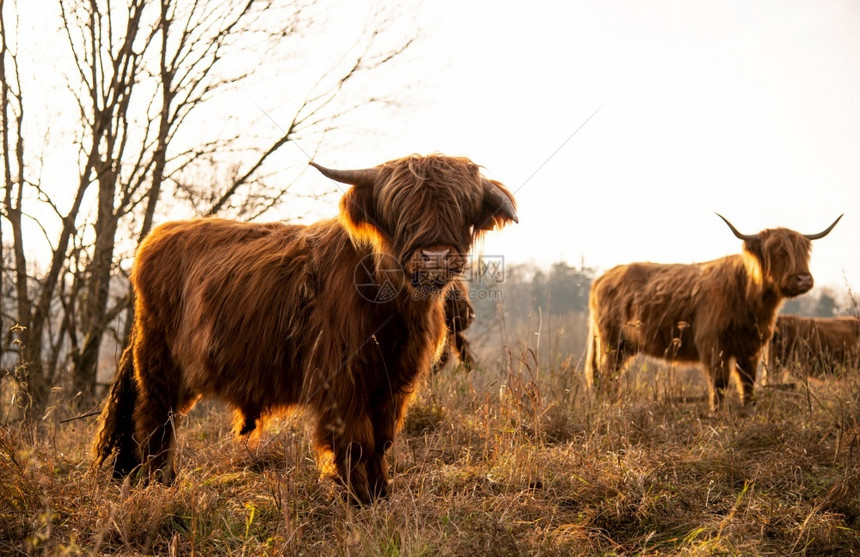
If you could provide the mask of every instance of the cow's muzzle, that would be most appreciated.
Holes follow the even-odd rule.
[[[404,269],[413,287],[434,291],[441,290],[453,279],[461,274],[466,264],[466,257],[452,246],[435,245],[427,247],[416,249],[407,260],[404,265]]]
[[[797,296],[806,293],[812,288],[814,283],[812,275],[809,273],[798,273],[791,276],[785,290],[789,296]]]

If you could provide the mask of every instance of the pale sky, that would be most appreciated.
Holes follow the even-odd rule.
[[[684,0],[505,1],[427,0],[399,24],[420,28],[421,35],[404,62],[371,75],[377,88],[401,101],[353,127],[348,121],[331,132],[315,158],[325,166],[371,166],[406,154],[438,152],[469,157],[516,193],[521,223],[487,235],[483,253],[504,256],[508,262],[534,262],[543,266],[559,260],[604,269],[631,261],[694,262],[739,252],[741,244],[713,212],[724,214],[745,234],[780,225],[807,233],[820,232],[842,212],[846,215],[829,236],[814,243],[811,265],[817,285],[860,290],[860,7],[857,1],[739,0],[720,1]],[[244,106],[262,126],[289,122],[292,106],[307,91],[294,68],[268,68],[269,89],[239,90],[223,102]],[[320,35],[306,39],[295,63],[318,72],[313,56],[324,46],[341,53],[354,38],[344,31],[359,24],[371,8],[356,2],[335,9]],[[288,182],[304,164],[303,154],[289,146],[270,161],[275,168],[285,168]],[[332,191],[332,184],[313,172],[303,172],[295,186],[304,191]],[[46,112],[35,111],[33,126],[58,126],[55,116],[65,108],[53,101]],[[317,216],[334,216],[337,196],[329,196],[311,211]],[[75,163],[56,155],[46,164],[68,169]],[[60,91],[64,84],[55,71],[47,71]],[[61,35],[54,34],[55,49],[66,49]],[[37,56],[39,63],[51,63],[53,56]],[[43,0],[46,10],[57,4]]]
[[[520,224],[487,236],[484,253],[504,254],[509,262],[533,261],[544,266],[560,259],[604,269],[631,261],[694,262],[739,252],[741,244],[713,212],[721,212],[745,234],[780,225],[810,234],[826,228],[841,212],[846,215],[829,236],[814,243],[811,266],[818,286],[860,288],[860,8],[860,3],[843,1],[576,1],[508,2],[429,1],[415,17],[424,34],[403,71],[416,74],[408,102],[379,121],[380,132],[335,151],[323,149],[318,157],[324,164],[367,166],[414,152],[465,155],[485,167],[486,174],[507,184],[518,200]],[[572,138],[574,131],[599,108],[591,120]],[[306,173],[302,181],[317,181],[319,177]]]

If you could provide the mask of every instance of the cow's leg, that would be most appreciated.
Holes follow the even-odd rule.
[[[702,352],[711,354],[710,361],[705,364],[709,375],[709,397],[711,410],[716,411],[721,407],[724,396],[724,392],[729,382],[730,374],[730,363],[720,349],[715,349]]]
[[[149,474],[165,484],[170,484],[174,476],[174,458],[175,448],[174,415],[186,397],[182,397],[180,372],[170,356],[169,349],[162,334],[144,326],[135,344],[135,370],[138,377],[140,390],[134,413],[135,429],[135,438],[141,450],[145,467]]]
[[[736,369],[740,380],[739,393],[742,401],[744,405],[754,404],[754,385],[759,358],[758,354],[752,357],[738,358],[736,364]]]
[[[377,401],[373,406],[373,410],[371,418],[373,426],[375,451],[367,465],[368,478],[370,486],[376,496],[385,497],[389,491],[389,483],[388,465],[386,457],[386,453],[393,444],[394,438],[397,430],[402,421],[409,396],[408,394],[397,394],[392,396],[387,392],[382,400]]]
[[[238,436],[245,436],[253,432],[257,427],[257,422],[261,416],[261,412],[260,408],[250,404],[246,404],[234,409],[233,426],[234,433]]]
[[[454,345],[459,355],[459,358],[464,367],[467,372],[472,371],[474,364],[474,358],[468,341],[463,333],[458,331],[454,337]]]
[[[358,503],[370,503],[374,498],[368,482],[367,463],[374,451],[373,432],[370,420],[366,415],[345,417],[326,412],[320,418],[315,429],[314,442],[317,452],[331,454],[334,466],[336,479],[347,487],[351,497]]]
[[[596,359],[596,369],[594,370],[593,383],[595,391],[599,396],[610,399],[617,399],[620,387],[619,381],[623,367],[632,354],[629,350],[626,342],[618,338],[616,342],[605,344],[599,341]]]

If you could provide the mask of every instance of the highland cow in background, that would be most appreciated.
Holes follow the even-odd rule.
[[[767,363],[770,370],[788,368],[806,375],[832,374],[844,370],[856,370],[860,365],[860,319],[852,317],[813,318],[793,315],[778,315],[774,333],[767,350]]]
[[[470,327],[475,317],[475,311],[469,299],[469,286],[463,279],[455,279],[445,294],[445,322],[448,332],[448,337],[438,361],[433,368],[434,373],[440,371],[450,360],[452,353],[456,356],[467,372],[471,371],[476,363],[464,331]]]
[[[733,368],[739,376],[741,398],[745,405],[753,401],[753,386],[762,350],[771,337],[777,313],[785,299],[803,294],[813,287],[813,279],[808,268],[812,241],[827,236],[840,218],[819,234],[806,235],[784,228],[768,229],[753,235],[741,234],[730,222],[720,215],[738,239],[743,241],[743,253],[701,263],[689,264],[636,263],[614,267],[593,282],[589,300],[589,332],[585,370],[587,384],[601,394],[611,394],[616,390],[618,377],[625,362],[638,353],[666,360],[701,364],[708,371],[711,408],[716,409],[721,403]]]

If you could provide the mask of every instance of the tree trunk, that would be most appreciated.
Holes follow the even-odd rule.
[[[81,404],[88,405],[93,401],[96,393],[98,359],[102,337],[109,320],[107,312],[118,218],[114,212],[114,199],[117,187],[117,176],[110,162],[98,161],[97,172],[99,188],[98,214],[95,226],[96,237],[93,256],[87,273],[88,281],[87,295],[82,310],[83,324],[85,331],[84,342],[80,351],[72,357],[73,362],[72,379],[73,394]]]

